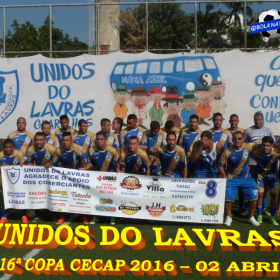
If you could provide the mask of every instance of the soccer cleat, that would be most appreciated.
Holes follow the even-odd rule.
[[[98,223],[99,222],[99,218],[95,216],[93,217],[92,218],[89,223],[92,224]]]
[[[260,223],[256,221],[255,217],[253,215],[252,217],[248,219],[248,223],[254,226],[260,226]]]
[[[224,224],[224,225],[229,226],[231,226],[232,222],[232,218],[228,216],[227,216],[225,221]]]
[[[264,210],[263,211],[263,212],[265,215],[270,217],[271,215],[271,213],[266,209]]]
[[[247,216],[249,212],[248,210],[244,210],[241,214],[240,212],[240,215],[245,216]]]
[[[86,217],[84,217],[83,216],[82,221],[84,225],[88,225],[89,223],[88,218]]]
[[[257,222],[261,224],[262,222],[262,216],[258,215],[257,218]]]
[[[28,217],[26,216],[22,216],[22,217],[20,221],[24,224],[28,224]]]
[[[276,218],[274,217],[269,219],[269,223],[271,223],[273,225],[278,226],[279,224],[276,220]]]
[[[60,225],[64,223],[66,220],[65,218],[61,216],[58,220],[57,219],[56,225]]]
[[[41,219],[40,218],[39,216],[35,216],[32,220],[32,222],[37,222]]]
[[[113,225],[116,223],[115,218],[116,217],[111,217],[110,220],[110,224]]]
[[[8,219],[3,217],[1,217],[0,222],[0,224],[3,224],[8,222]]]

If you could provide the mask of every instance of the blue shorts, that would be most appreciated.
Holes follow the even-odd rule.
[[[263,178],[258,180],[258,184],[259,188],[264,189],[267,187],[269,187],[269,191],[270,190],[275,188],[276,190],[278,187],[278,178],[274,179],[270,180],[272,179]]]
[[[171,176],[166,175],[162,174],[162,177],[173,178],[183,178],[183,173],[177,173],[175,174],[174,174]]]
[[[244,195],[246,201],[252,201],[257,200],[258,196],[257,185],[251,177],[245,179],[241,179],[235,178],[229,179],[226,183],[226,195],[225,200],[234,202],[239,187],[240,187]]]

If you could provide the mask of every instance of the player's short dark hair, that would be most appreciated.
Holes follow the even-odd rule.
[[[239,118],[237,114],[233,114],[230,116],[230,120],[232,117],[237,117],[238,120]]]
[[[51,125],[49,121],[43,121],[42,125],[40,126],[43,127],[43,125]]]
[[[199,122],[199,118],[196,114],[192,114],[194,115],[191,115],[189,119],[197,119]]]
[[[6,144],[10,144],[14,146],[14,141],[11,139],[5,139],[3,143],[3,148]]]
[[[174,127],[174,122],[170,120],[165,123],[165,128],[169,130]]]
[[[131,120],[137,121],[137,116],[134,114],[130,114],[129,116],[128,114],[127,121],[133,119]]]
[[[115,119],[118,125],[119,123],[121,128],[123,125],[123,119],[118,117],[114,118],[114,121]]]
[[[261,118],[264,119],[263,114],[261,112],[257,112],[254,114],[254,118],[259,116],[263,117]]]
[[[241,134],[242,136],[242,138],[244,138],[244,134],[240,131],[235,131],[237,132],[234,132],[233,136],[234,138],[236,134]]]
[[[101,118],[100,125],[102,126],[106,124],[108,122],[112,122],[107,118],[103,118],[102,120]]]
[[[107,138],[107,136],[105,132],[104,131],[100,131],[96,133],[96,138],[99,136],[103,136],[106,140]]]
[[[223,120],[223,117],[221,113],[217,112],[218,113],[214,113],[213,115],[213,119],[214,121],[216,117],[222,117]]]
[[[71,132],[67,131],[65,132],[63,132],[62,137],[71,136],[72,138],[72,136]]]
[[[169,134],[170,135],[174,135],[176,140],[176,137],[177,139],[176,134],[174,131],[171,131],[167,133],[166,139],[168,139]]]
[[[87,124],[87,121],[83,119],[82,119],[80,120],[79,120],[78,124],[80,127],[83,123]]]
[[[150,129],[152,130],[161,128],[160,127],[160,125],[158,121],[152,121],[150,125]]]
[[[45,137],[45,134],[44,133],[40,131],[41,132],[36,132],[35,136],[41,136]],[[35,137],[34,136],[34,138],[35,138]]]
[[[65,114],[60,116],[60,121],[64,120],[65,119],[69,121],[69,119],[67,115]]]
[[[270,136],[266,136],[262,138],[262,143],[266,143],[269,142],[272,146],[274,142],[274,141],[272,137]]]
[[[139,140],[137,136],[132,136],[129,138],[129,142],[131,140],[135,140],[136,139],[139,144]]]

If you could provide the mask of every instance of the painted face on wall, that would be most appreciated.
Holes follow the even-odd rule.
[[[130,96],[128,93],[114,93],[114,98],[118,103],[122,105],[126,103],[128,100],[129,102]]]
[[[169,106],[164,106],[164,110],[169,114],[171,115],[172,114],[178,114],[180,112],[180,108],[177,102],[167,102],[167,105]]]
[[[225,92],[225,86],[222,84],[218,84],[220,85],[211,85],[211,91],[214,97],[219,98],[219,97],[223,97],[225,95],[224,90]]]
[[[150,100],[154,102],[160,102],[165,96],[165,94],[153,94],[150,96]]]
[[[204,92],[198,92],[197,91],[196,96],[198,99],[196,102],[201,104],[206,105],[212,102],[213,100],[213,96],[211,92],[210,91],[206,91]]]
[[[186,109],[188,110],[195,109],[197,107],[197,103],[194,101],[190,102],[183,102],[181,103],[181,107]]]
[[[137,105],[146,104],[149,102],[150,98],[148,96],[140,95],[142,96],[132,95],[130,97],[130,101],[136,105],[137,103]]]

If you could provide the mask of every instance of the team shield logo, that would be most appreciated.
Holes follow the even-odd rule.
[[[6,170],[9,181],[13,184],[17,183],[18,179],[19,181],[20,173],[20,169],[18,168],[14,168],[14,167],[10,169],[8,169]]]
[[[0,71],[0,124],[2,123],[12,114],[16,107],[18,102],[19,92],[19,82],[17,70],[13,70],[8,72]]]

